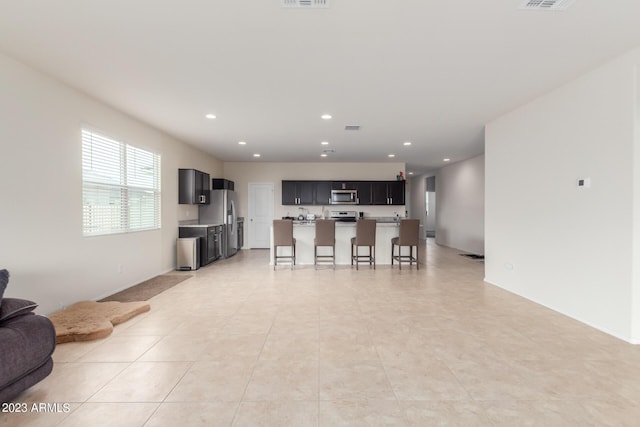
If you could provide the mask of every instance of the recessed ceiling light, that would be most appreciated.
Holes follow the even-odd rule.
[[[408,141],[407,141],[403,143],[404,146],[408,146],[412,145],[412,143]]]
[[[412,175],[415,173],[413,172],[408,172],[408,175]]]
[[[245,145],[248,144],[244,141],[239,141],[238,144],[241,145]]]
[[[324,114],[320,117],[325,120],[329,120],[333,117],[329,114]]]
[[[322,153],[321,156],[322,157],[326,157],[329,156],[325,153]]]
[[[448,162],[452,159],[448,158],[444,158],[443,160],[444,162]]]
[[[256,157],[257,158],[261,156],[260,154],[256,153],[252,155],[254,156],[252,157]]]
[[[206,114],[205,117],[209,119],[215,119],[216,117],[216,115],[214,114]]]
[[[387,156],[391,158],[395,157],[395,154],[390,154]]]
[[[329,142],[325,141],[323,141],[322,140],[321,145],[329,145]]]

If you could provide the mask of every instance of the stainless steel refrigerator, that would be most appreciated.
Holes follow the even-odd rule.
[[[235,192],[231,190],[212,190],[211,193],[210,205],[199,205],[199,224],[223,224],[222,255],[225,259],[235,254],[238,249],[238,230],[236,204],[237,197]]]

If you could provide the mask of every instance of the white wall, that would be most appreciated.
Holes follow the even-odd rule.
[[[428,236],[435,236],[437,221],[436,215],[437,209],[437,196],[434,188],[434,191],[429,191],[427,196],[429,203],[429,214],[427,217],[425,224],[425,231]]]
[[[635,108],[635,127],[633,149],[634,156],[633,160],[634,164],[633,193],[633,230],[632,237],[633,243],[632,258],[633,262],[632,283],[632,297],[631,301],[632,307],[631,333],[632,341],[636,343],[640,342],[640,68],[636,61],[635,70],[635,87],[636,91]]]
[[[31,299],[40,304],[39,312],[46,314],[79,300],[99,298],[174,268],[178,219],[196,219],[197,208],[177,205],[177,168],[194,167],[215,175],[222,173],[223,166],[221,162],[5,56],[0,55],[0,197],[0,268],[7,268],[12,274],[6,295]],[[84,123],[113,137],[120,138],[134,145],[160,153],[162,157],[162,230],[88,238],[82,236],[82,208],[81,127]],[[118,273],[118,265],[122,265],[122,272]]]
[[[435,172],[434,172],[412,177],[407,181],[410,183],[410,197],[411,203],[408,207],[409,217],[420,220],[423,226],[421,239],[425,237],[428,230],[435,232],[436,224],[435,220],[436,216],[435,213],[436,199],[434,191],[430,193],[430,209],[432,210],[431,215],[427,216],[426,214],[427,180],[430,177],[434,177]]]
[[[409,217],[415,219],[419,219],[423,227],[426,223],[425,199],[426,191],[426,180],[425,176],[421,175],[419,176],[410,177],[406,183],[411,183],[407,192],[411,201],[411,202],[407,207]],[[425,237],[424,233],[425,227],[421,228],[422,233],[421,238]]]
[[[464,251],[477,254],[484,254],[485,250],[484,245],[485,232],[484,227],[484,181],[485,169],[484,154],[473,158],[443,167],[436,173],[436,243]]]
[[[637,275],[638,253],[633,251],[634,220],[637,230],[638,212],[633,213],[634,203],[638,204],[638,169],[637,136],[637,66],[640,62],[640,51],[636,50],[601,67],[511,112],[487,125],[485,141],[486,173],[486,280],[628,341],[640,338],[637,329],[632,332],[632,299],[638,280],[632,276],[634,261]],[[591,189],[577,188],[577,178],[591,178]]]
[[[248,216],[248,183],[274,183],[274,195],[275,219],[288,215],[297,216],[301,211],[298,206],[282,206],[281,180],[395,180],[398,172],[405,170],[405,164],[397,162],[381,163],[331,163],[327,162],[307,163],[248,162],[224,162],[225,178],[235,182],[235,188],[238,195],[238,205],[239,216]],[[401,216],[405,216],[405,206],[347,206],[348,210],[364,211],[366,216],[393,216],[396,211]],[[311,214],[321,215],[322,206],[306,206]],[[406,181],[406,199],[410,197],[410,182]],[[248,227],[245,223],[245,241],[248,241]],[[324,208],[332,211],[331,204]]]

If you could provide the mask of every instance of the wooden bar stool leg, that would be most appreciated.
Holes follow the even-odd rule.
[[[413,246],[410,246],[410,257],[409,259],[410,263],[410,267],[412,266],[413,262]]]
[[[335,246],[336,245],[332,246],[332,256],[333,266],[333,270],[335,270],[336,261],[335,260]]]
[[[370,247],[370,264],[373,264],[374,270],[375,268],[375,249],[372,245],[372,247]]]
[[[392,242],[391,247],[391,265],[393,268],[394,260],[394,248],[395,246]]]
[[[351,262],[351,266],[353,266],[353,244],[351,244],[351,257],[350,255]]]

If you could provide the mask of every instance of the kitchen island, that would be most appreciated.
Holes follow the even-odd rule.
[[[314,265],[314,251],[315,221],[294,221],[293,230],[293,235],[296,240],[296,265]],[[376,229],[376,239],[375,256],[377,265],[391,265],[391,239],[399,235],[399,222],[377,222]],[[336,222],[335,241],[335,257],[336,265],[350,265],[351,238],[356,236],[356,222]],[[330,255],[331,247],[318,247],[318,255]],[[273,230],[271,230],[270,261],[271,266],[273,263]],[[289,248],[280,246],[279,255],[289,255]],[[368,248],[360,247],[360,255],[368,254]],[[366,268],[366,264],[361,264],[361,268]]]

